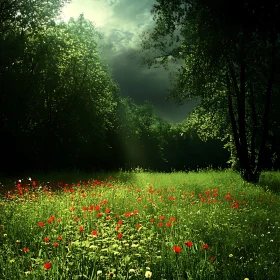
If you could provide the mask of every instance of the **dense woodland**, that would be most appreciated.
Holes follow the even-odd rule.
[[[254,15],[249,26],[237,19],[218,17],[221,21],[212,21],[216,13],[226,14],[221,8],[208,4],[203,1],[159,1],[153,10],[157,26],[150,34],[144,34],[142,48],[144,52],[156,48],[163,51],[156,62],[167,66],[167,58],[185,59],[186,66],[179,74],[169,96],[179,103],[186,99],[201,97],[201,103],[185,121],[174,125],[156,116],[153,107],[148,101],[142,105],[136,105],[131,98],[123,98],[121,91],[99,51],[102,37],[96,30],[93,24],[82,16],[65,22],[56,20],[66,0],[39,1],[11,0],[0,0],[0,114],[1,156],[0,167],[2,172],[16,174],[25,172],[69,169],[88,170],[128,169],[139,167],[159,171],[186,170],[209,167],[218,168],[232,167],[242,171],[247,170],[259,173],[264,169],[279,168],[280,163],[279,88],[279,33],[277,17],[280,7],[266,4],[262,9],[254,5],[235,7],[247,12],[245,16]],[[170,38],[177,44],[174,48],[162,47],[161,42],[170,42]],[[219,23],[226,19],[234,21],[235,25]],[[155,61],[154,57],[144,63],[152,65]],[[180,22],[185,14],[190,14],[184,23]],[[231,29],[216,26],[238,26]]]

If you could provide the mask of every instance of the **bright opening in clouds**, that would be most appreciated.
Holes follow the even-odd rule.
[[[193,102],[177,107],[173,102],[166,103],[167,91],[170,87],[170,83],[168,77],[168,72],[162,68],[156,68],[140,67],[139,59],[141,54],[139,50],[139,57],[132,58],[132,52],[139,48],[140,40],[140,34],[144,31],[154,27],[153,17],[151,13],[152,5],[157,2],[154,0],[72,0],[72,2],[64,7],[61,15],[64,20],[68,20],[71,17],[76,18],[83,13],[86,19],[90,20],[95,24],[97,28],[104,36],[104,42],[107,46],[103,51],[112,70],[115,81],[120,85],[122,97],[129,96],[134,99],[137,104],[143,104],[144,100],[149,100],[154,104],[157,114],[167,120],[174,122],[182,121],[193,108]]]

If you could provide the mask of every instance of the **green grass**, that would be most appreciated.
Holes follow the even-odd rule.
[[[145,279],[149,277],[153,279],[242,279],[267,280],[280,279],[278,271],[280,240],[279,187],[280,177],[278,172],[263,172],[259,185],[253,185],[242,181],[237,173],[226,171],[180,172],[170,174],[141,172],[102,173],[89,175],[80,173],[37,175],[31,180],[26,179],[14,184],[12,179],[5,180],[0,201],[0,279]]]

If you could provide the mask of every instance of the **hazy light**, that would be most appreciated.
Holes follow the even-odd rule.
[[[108,1],[103,1],[83,0],[73,0],[72,2],[66,5],[65,6],[62,10],[61,18],[65,21],[68,21],[71,17],[76,18],[78,18],[80,14],[84,14],[85,18],[93,22],[96,26],[100,28],[104,27],[109,20],[112,14],[110,7],[108,4]]]

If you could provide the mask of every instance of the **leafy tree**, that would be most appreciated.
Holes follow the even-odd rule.
[[[191,118],[199,124],[199,134],[208,137],[219,137],[227,140],[233,156],[237,158],[243,179],[252,182],[258,182],[261,171],[264,167],[265,149],[272,123],[271,114],[271,98],[277,91],[275,85],[275,77],[279,72],[279,52],[280,16],[279,5],[274,1],[266,1],[258,2],[237,0],[233,2],[221,0],[210,1],[198,0],[180,0],[176,1],[158,0],[152,11],[156,25],[154,29],[143,34],[142,43],[142,50],[147,53],[143,58],[143,63],[150,66],[154,64],[167,66],[169,61],[183,59],[185,63],[176,74],[170,96],[180,103],[186,98],[200,98],[201,103]]]
[[[1,55],[1,69],[0,73],[1,91],[1,120],[0,127],[1,135],[6,135],[2,140],[3,164],[8,169],[17,167],[22,170],[22,160],[32,168],[52,168],[80,166],[97,166],[109,148],[107,137],[107,131],[112,128],[115,121],[115,110],[119,97],[119,89],[109,76],[107,67],[101,63],[97,49],[96,39],[99,35],[95,30],[94,26],[81,15],[77,20],[71,19],[68,23],[60,22],[55,23],[54,10],[39,6],[44,15],[49,12],[46,22],[38,20],[38,24],[34,25],[27,22],[23,34],[18,24],[14,24],[0,39],[6,44]],[[13,52],[9,52],[8,43],[15,43],[16,47]],[[25,10],[21,10],[19,14],[24,14]],[[34,18],[30,17],[29,21],[33,22]]]

